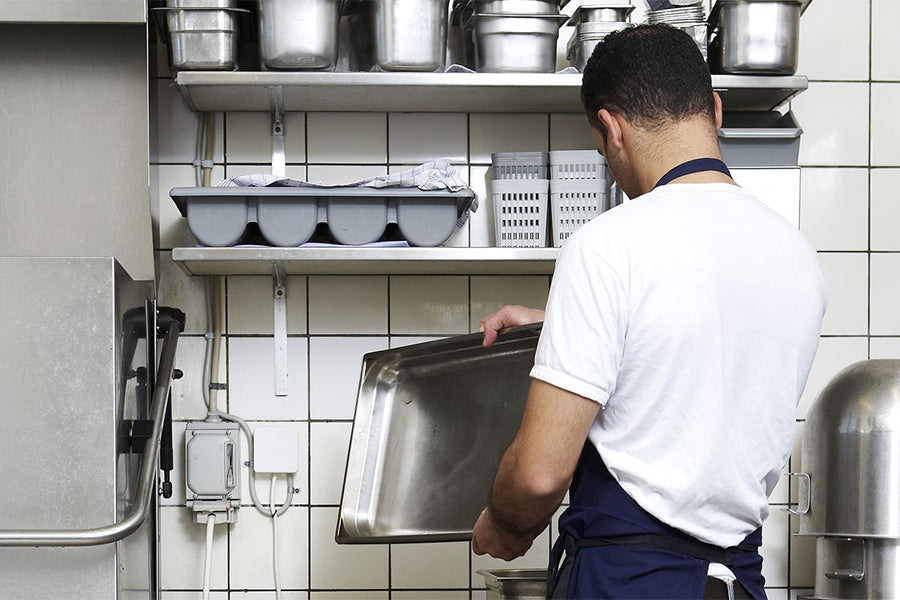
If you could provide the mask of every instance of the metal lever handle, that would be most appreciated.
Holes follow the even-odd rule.
[[[136,496],[137,500],[126,517],[120,521],[103,527],[89,529],[53,530],[16,530],[12,529],[0,530],[0,547],[25,546],[87,546],[111,543],[122,539],[138,530],[146,519],[151,505],[151,496],[155,490],[154,482],[163,423],[172,375],[178,338],[182,327],[177,321],[171,321],[165,335],[151,411],[153,426],[149,442],[144,449],[139,482]]]
[[[797,516],[801,516],[807,514],[810,510],[811,479],[809,473],[788,473],[788,477],[800,477],[802,482],[804,478],[806,482],[805,497],[805,503],[801,504],[798,499],[798,509],[802,506],[804,507],[800,510],[786,509],[789,514]],[[802,493],[803,488],[801,485],[798,493]]]

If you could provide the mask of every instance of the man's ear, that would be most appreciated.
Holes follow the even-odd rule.
[[[716,130],[720,129],[722,125],[723,113],[722,102],[721,98],[717,92],[713,92],[715,118]]]
[[[607,133],[605,141],[607,148],[613,147],[619,150],[624,149],[623,128],[620,120],[622,117],[617,113],[612,113],[606,109],[600,109],[597,114],[597,118],[604,124]]]

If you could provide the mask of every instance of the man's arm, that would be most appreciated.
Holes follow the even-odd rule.
[[[525,554],[534,539],[547,525],[564,497],[570,483],[586,438],[600,408],[598,403],[539,380],[533,380],[522,421],[518,433],[501,460],[494,482],[488,507],[482,513],[473,531],[473,548],[477,555],[487,553],[495,557],[509,560]]]

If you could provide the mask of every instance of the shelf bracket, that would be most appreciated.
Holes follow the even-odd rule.
[[[286,280],[284,265],[282,261],[272,261],[273,270],[274,314],[274,356],[275,396],[283,397],[288,395],[287,340]]]
[[[272,116],[272,174],[279,177],[286,177],[286,161],[284,135],[283,112],[284,114],[283,86],[267,86],[270,109]]]

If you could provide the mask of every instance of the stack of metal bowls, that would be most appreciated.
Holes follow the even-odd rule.
[[[628,26],[627,19],[634,8],[629,0],[605,0],[604,2],[583,5],[577,8],[566,24],[575,26],[575,30],[567,45],[567,58],[573,67],[582,73],[596,45],[610,32],[623,29]]]
[[[468,0],[456,3],[463,39],[463,61],[479,72],[554,72],[556,68],[556,47],[560,25],[568,18],[560,14],[560,0]]]
[[[647,22],[651,24],[667,24],[683,30],[693,38],[706,61],[708,56],[707,50],[708,26],[701,1],[697,0],[696,2],[672,8],[647,12]]]

